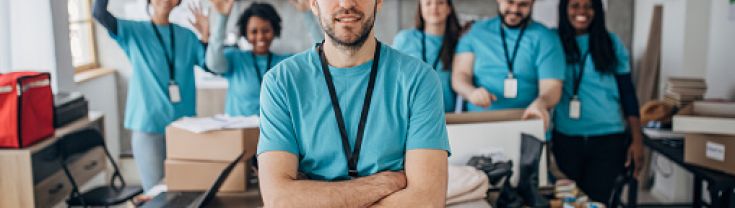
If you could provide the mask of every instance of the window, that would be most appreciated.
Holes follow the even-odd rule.
[[[96,42],[94,34],[94,25],[91,12],[91,0],[68,0],[69,24],[71,50],[72,58],[72,62],[76,72],[78,72],[99,67],[96,52]]]

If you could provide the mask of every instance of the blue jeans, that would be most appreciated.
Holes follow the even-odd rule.
[[[134,158],[140,177],[143,189],[147,191],[156,185],[160,183],[164,176],[164,161],[166,156],[165,135],[156,133],[148,133],[136,131],[132,131],[132,149]]]

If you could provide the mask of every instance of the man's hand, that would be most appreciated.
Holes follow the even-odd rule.
[[[189,21],[200,35],[200,40],[205,43],[208,42],[209,37],[210,33],[209,29],[209,21],[208,17],[205,13],[203,8],[197,3],[191,3],[189,6],[189,10],[191,11],[194,16],[194,19]]]
[[[496,99],[497,101],[497,97],[491,93],[488,92],[485,88],[481,87],[480,87],[473,90],[468,98],[468,101],[474,105],[485,108],[489,107]]]
[[[226,16],[230,13],[234,3],[234,0],[210,0],[211,3],[216,11],[221,14]]]
[[[536,118],[538,119],[542,119],[544,123],[544,129],[548,129],[549,128],[550,118],[548,110],[546,108],[547,105],[541,102],[543,101],[540,100],[536,100],[526,109],[522,116],[523,121],[524,120]]]

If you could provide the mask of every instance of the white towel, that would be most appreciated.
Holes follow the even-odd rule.
[[[484,199],[486,197],[486,193],[489,187],[488,179],[484,172],[478,170],[470,166],[448,166],[448,179],[447,200],[447,204],[452,204],[480,199]]]

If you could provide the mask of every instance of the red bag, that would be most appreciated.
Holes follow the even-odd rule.
[[[49,73],[31,72],[13,72],[5,74],[0,74],[0,148],[24,148],[50,137],[54,134],[53,119],[53,97]]]

